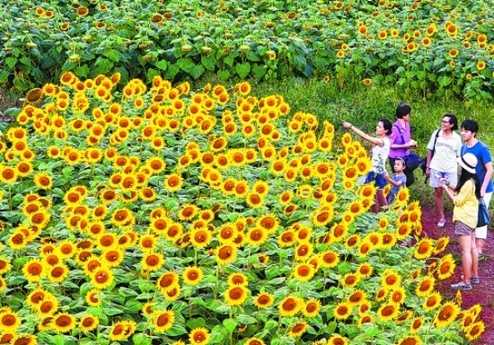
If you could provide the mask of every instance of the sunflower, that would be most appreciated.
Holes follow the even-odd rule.
[[[428,311],[432,310],[436,308],[440,305],[442,298],[441,294],[437,292],[433,292],[426,297],[422,305],[424,309]]]
[[[337,253],[333,251],[329,250],[320,254],[321,264],[322,268],[332,268],[337,266],[340,260],[339,257],[338,253]]]
[[[303,303],[302,299],[299,298],[291,295],[289,295],[282,300],[278,306],[279,311],[279,315],[283,317],[288,317],[295,316],[303,307]]]
[[[8,308],[1,312],[0,313],[0,331],[5,332],[15,332],[18,327],[20,326],[21,322],[20,318],[18,317],[16,313],[11,311],[10,308]]]
[[[181,175],[174,173],[175,174],[170,174],[165,180],[165,188],[166,190],[171,192],[175,192],[181,189],[183,182]]]
[[[204,345],[208,343],[210,337],[209,332],[206,328],[200,327],[201,328],[196,328],[194,329],[189,333],[189,337],[190,345]]]
[[[433,246],[433,240],[428,238],[424,238],[417,243],[415,247],[414,257],[417,259],[421,260],[426,259],[432,255],[434,247]]]
[[[247,243],[253,246],[259,246],[263,244],[267,239],[268,237],[267,230],[261,227],[254,227],[250,229],[249,230],[247,234]]]
[[[348,318],[351,315],[352,311],[352,305],[347,302],[343,302],[336,305],[333,311],[333,316],[338,320],[344,320]]]
[[[304,263],[300,263],[295,266],[293,273],[294,277],[299,281],[305,282],[311,280],[315,273],[316,273],[314,268],[312,265]]]
[[[143,257],[141,261],[141,268],[146,271],[150,271],[153,272],[159,270],[163,265],[165,261],[163,255],[160,253],[148,253],[143,256]]]
[[[69,271],[67,267],[61,263],[50,268],[48,272],[47,273],[48,280],[55,283],[59,283],[65,280],[66,277]]]
[[[401,277],[398,272],[392,269],[386,269],[381,276],[381,283],[383,287],[390,288],[397,287],[401,285]]]
[[[348,298],[348,304],[349,302],[352,306],[354,305],[358,305],[362,303],[362,302],[366,300],[366,293],[362,290],[355,290]]]
[[[273,303],[275,297],[271,294],[266,292],[261,292],[256,296],[254,298],[254,303],[258,308],[262,309],[270,307]]]
[[[25,263],[22,270],[24,275],[28,281],[29,282],[36,282],[40,280],[44,272],[44,267],[41,261],[39,260],[34,260],[36,259],[28,261],[26,264]]]
[[[113,281],[113,276],[112,271],[105,267],[100,267],[94,271],[91,277],[91,282],[94,287],[98,289],[103,289],[107,288],[112,285]]]
[[[346,338],[338,334],[333,334],[329,340],[328,339],[327,345],[347,345],[349,344],[349,340]]]
[[[79,327],[81,331],[85,333],[90,332],[98,327],[99,323],[99,319],[95,316],[91,315],[83,315],[80,319],[79,323]]]
[[[436,240],[433,252],[434,255],[436,255],[444,251],[448,245],[449,243],[449,236],[443,236]]]
[[[186,268],[183,273],[183,279],[185,284],[190,285],[197,285],[202,279],[204,274],[203,273],[202,269],[196,266],[192,266]]]
[[[196,248],[203,248],[207,246],[213,237],[212,232],[204,228],[199,228],[197,229],[193,229],[190,234],[190,238],[192,245]]]
[[[320,301],[316,299],[311,299],[307,301],[306,301],[302,310],[303,313],[305,317],[309,317],[310,318],[315,317],[319,314],[321,306]]]
[[[136,326],[135,322],[131,321],[123,320],[124,321],[119,321],[113,324],[110,329],[109,335],[109,339],[111,340],[118,341],[122,341],[127,339],[134,333]]]
[[[58,332],[62,333],[66,333],[69,332],[75,327],[76,323],[75,317],[67,313],[60,313],[53,316],[52,327]]]
[[[452,276],[455,270],[456,266],[454,259],[452,255],[453,254],[448,254],[444,256],[443,256],[438,263],[436,272],[437,276],[440,280],[443,280],[448,278]]]
[[[396,287],[391,291],[389,295],[389,299],[390,303],[401,304],[404,302],[406,295],[405,289],[401,287]]]
[[[407,336],[402,338],[398,341],[397,345],[422,345],[423,343],[420,337],[416,335],[412,335],[414,336]]]
[[[352,273],[348,273],[344,275],[341,280],[341,283],[343,287],[351,287],[351,288],[355,286],[359,283],[360,279],[360,277],[358,274]]]
[[[230,274],[227,281],[229,286],[245,286],[245,288],[248,284],[248,280],[244,273],[239,272],[235,272],[235,273]]]
[[[425,276],[417,285],[416,289],[415,290],[416,295],[421,297],[425,297],[432,293],[434,289],[435,283],[435,278],[431,276]]]
[[[85,297],[85,300],[88,305],[93,306],[98,306],[100,305],[102,301],[100,297],[101,293],[100,290],[96,289],[92,289],[88,291]]]
[[[247,339],[245,345],[266,345],[264,341],[258,338],[254,337]]]
[[[420,329],[423,324],[424,321],[422,317],[417,317],[413,319],[410,326],[410,332],[412,333],[416,333]]]
[[[163,333],[165,332],[172,327],[175,320],[175,315],[174,311],[170,310],[166,310],[164,311],[157,311],[152,314],[152,323],[155,331],[159,333]]]
[[[485,69],[486,67],[486,62],[483,60],[478,60],[476,64],[476,67],[478,71],[481,71]]]
[[[156,284],[158,289],[163,293],[170,288],[178,284],[179,280],[178,274],[172,271],[168,271],[168,272],[163,273],[158,279]]]
[[[465,331],[465,336],[468,340],[472,341],[476,339],[482,334],[484,333],[485,329],[485,325],[483,321],[477,321],[468,327]]]
[[[289,330],[288,335],[295,338],[303,335],[307,329],[308,326],[306,322],[304,321],[299,321],[292,325]]]
[[[453,322],[454,321],[455,321],[459,313],[459,309],[460,309],[455,303],[451,302],[446,302],[438,311],[435,317],[434,322],[435,326],[438,328],[442,328],[447,326]]]
[[[220,246],[215,250],[216,261],[221,265],[226,265],[231,263],[235,261],[236,259],[237,254],[237,250],[235,246],[228,244],[224,244]]]
[[[382,321],[387,321],[391,320],[397,316],[399,311],[399,306],[393,303],[387,303],[389,304],[384,304],[378,309],[377,314]]]
[[[248,290],[245,286],[239,285],[234,285],[236,286],[231,286],[226,290],[224,295],[225,301],[228,305],[232,306],[236,306],[241,305],[244,303],[248,296]]]

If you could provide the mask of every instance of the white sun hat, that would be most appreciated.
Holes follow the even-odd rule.
[[[478,163],[478,159],[477,158],[474,154],[470,153],[467,153],[462,156],[458,158],[457,159],[458,164],[464,169],[469,172],[473,174],[477,173],[476,172],[476,167]]]

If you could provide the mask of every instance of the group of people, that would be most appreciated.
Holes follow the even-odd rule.
[[[435,205],[438,218],[436,227],[441,228],[446,224],[443,201],[443,195],[446,194],[454,204],[453,216],[454,232],[458,237],[462,252],[462,261],[463,275],[460,281],[451,285],[452,289],[471,290],[473,285],[481,283],[478,272],[478,259],[484,248],[487,237],[488,217],[487,211],[494,189],[492,181],[493,169],[491,155],[487,146],[476,137],[480,127],[475,120],[467,119],[460,124],[460,133],[455,132],[458,128],[458,121],[454,113],[446,113],[442,116],[440,126],[432,134],[427,146],[427,156],[423,161],[426,180],[433,189]],[[410,125],[411,106],[401,102],[396,109],[396,119],[394,123],[384,118],[379,120],[376,127],[375,135],[368,134],[348,122],[343,122],[343,128],[352,131],[366,141],[372,144],[372,168],[363,183],[374,183],[377,188],[375,210],[385,207],[392,202],[399,188],[411,185],[415,179],[413,170],[420,165],[420,158],[411,150],[417,147],[417,142],[412,139]],[[385,197],[384,188],[389,182],[392,186],[390,193]],[[388,160],[392,173],[388,174],[386,166]]]

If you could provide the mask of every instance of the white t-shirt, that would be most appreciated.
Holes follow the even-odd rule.
[[[437,139],[435,147],[435,151],[432,159],[430,163],[430,168],[437,171],[444,172],[457,172],[457,163],[456,159],[460,154],[462,143],[460,135],[453,131],[449,137],[444,137],[441,130]],[[433,149],[435,137],[437,131],[434,131],[431,137],[427,146],[427,149],[432,151]]]
[[[389,137],[382,138],[384,144],[383,146],[375,145],[373,146],[371,151],[372,153],[372,170],[377,174],[383,174],[385,171],[385,164],[387,160],[389,155],[391,142]]]

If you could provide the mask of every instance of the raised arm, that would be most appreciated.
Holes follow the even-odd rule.
[[[380,138],[374,137],[364,132],[350,123],[345,121],[344,123],[343,121],[343,127],[346,129],[352,130],[352,131],[363,139],[375,145],[383,146],[384,145],[384,141]]]

